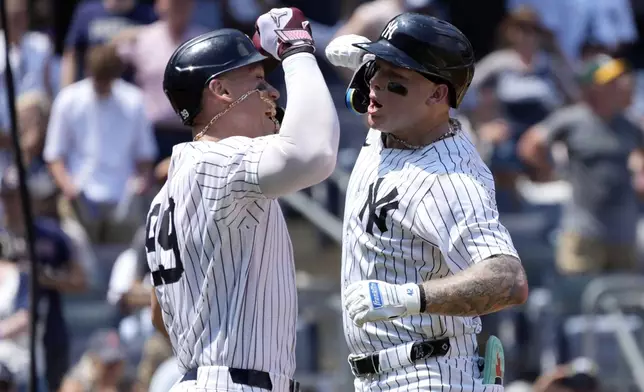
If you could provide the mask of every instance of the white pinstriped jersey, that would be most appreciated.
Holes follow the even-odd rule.
[[[167,182],[152,203],[147,222],[148,238],[146,246],[157,297],[163,312],[163,319],[182,372],[201,366],[222,366],[259,370],[292,377],[295,367],[295,330],[297,311],[297,298],[292,248],[284,217],[277,201],[263,196],[258,184],[258,162],[266,143],[266,138],[231,137],[219,142],[201,141],[181,144],[174,147]]]
[[[415,283],[447,277],[495,254],[517,255],[508,232],[499,222],[495,199],[493,178],[466,134],[460,131],[454,136],[417,150],[383,148],[382,133],[370,129],[350,179],[346,199],[343,233],[342,268],[343,289],[352,282],[373,279],[396,284]],[[461,356],[476,355],[476,334],[482,330],[480,318],[433,315],[417,315],[389,321],[367,323],[361,329],[355,326],[345,313],[343,319],[346,340],[352,354],[370,353],[412,341],[456,337],[454,350]],[[452,120],[453,127],[461,128],[456,120]]]

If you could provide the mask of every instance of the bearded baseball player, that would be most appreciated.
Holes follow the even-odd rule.
[[[488,343],[485,368],[481,369],[476,335],[482,330],[479,316],[522,303],[527,299],[528,289],[525,273],[507,230],[499,223],[492,176],[458,122],[450,117],[450,108],[458,107],[472,79],[475,60],[470,42],[459,30],[447,22],[425,15],[404,13],[391,20],[375,43],[357,35],[339,36],[327,46],[326,55],[332,64],[356,70],[346,95],[347,105],[358,113],[367,114],[370,128],[349,183],[345,208],[342,261],[344,325],[356,391],[502,391],[503,353],[497,338]]]
[[[294,381],[297,302],[292,247],[284,218],[276,197],[314,185],[327,178],[335,167],[339,138],[339,126],[334,104],[313,54],[314,46],[308,22],[299,9],[281,8],[260,16],[253,41],[238,30],[224,29],[204,34],[181,45],[172,56],[166,68],[163,85],[166,94],[183,123],[193,128],[194,141],[174,146],[166,184],[153,201],[147,220],[147,252],[154,288],[152,303],[154,324],[161,331],[167,333],[183,376],[172,391],[298,391],[298,384]],[[282,62],[289,103],[283,119],[276,104],[279,93],[265,81],[265,64],[269,57]]]

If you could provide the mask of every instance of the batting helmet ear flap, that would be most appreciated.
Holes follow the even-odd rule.
[[[356,113],[361,115],[367,113],[370,100],[369,97],[369,93],[370,89],[369,84],[376,71],[376,67],[375,60],[369,60],[361,65],[356,71],[353,76],[345,95],[345,103],[348,108]]]
[[[362,115],[366,113],[368,109],[369,103],[369,97],[359,90],[354,88],[348,88],[345,97],[345,103],[348,108],[353,111],[357,114]]]

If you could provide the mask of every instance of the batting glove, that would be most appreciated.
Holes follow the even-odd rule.
[[[418,285],[413,283],[401,285],[390,284],[382,281],[369,280],[352,283],[345,290],[343,298],[343,303],[348,315],[356,326],[361,327],[367,322],[381,321],[413,315],[420,313],[421,303],[420,289]]]
[[[253,38],[256,47],[262,51],[269,54],[279,61],[293,54],[302,52],[315,53],[314,42],[311,30],[310,23],[299,8],[291,7],[289,8],[275,8],[260,16],[257,21],[255,27],[256,32]]]
[[[367,38],[359,35],[351,34],[340,36],[332,40],[327,46],[325,50],[326,57],[331,64],[338,67],[344,67],[355,70],[366,61],[375,57],[371,54],[353,45],[357,43],[367,43],[372,42]]]

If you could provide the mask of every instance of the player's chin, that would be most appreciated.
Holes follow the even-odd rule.
[[[263,122],[262,127],[264,136],[268,135],[277,134],[279,131],[279,124],[269,118],[266,118]]]
[[[368,114],[367,120],[370,127],[372,128],[381,130],[383,126],[387,125],[386,124],[386,118],[381,114]]]

